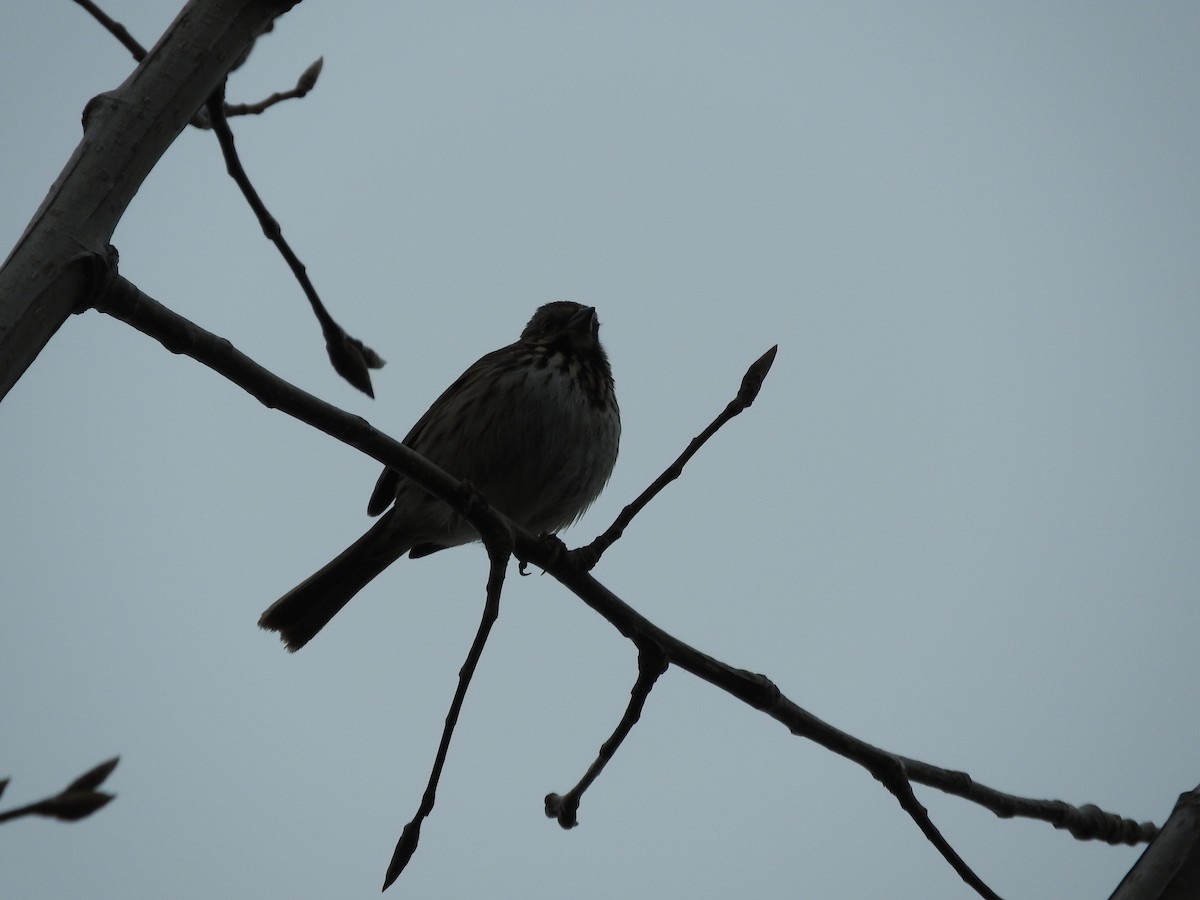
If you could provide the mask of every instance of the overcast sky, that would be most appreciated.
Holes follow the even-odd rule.
[[[746,366],[775,342],[780,354],[756,406],[725,429],[612,549],[595,575],[653,621],[728,663],[767,674],[799,705],[864,739],[1021,795],[1088,804],[1158,823],[1197,781],[1200,483],[1200,5],[1177,3],[457,3],[307,1],[283,18],[228,86],[235,103],[285,89],[320,54],[326,69],[310,97],[234,123],[245,164],[335,316],[387,359],[370,402],[332,374],[302,295],[227,178],[212,134],[185,132],[145,183],[114,236],[125,277],[289,380],[401,437],[439,391],[481,354],[513,340],[538,304],[565,297],[596,306],[625,422],[621,457],[605,495],[564,538],[575,545],[598,533],[731,398]],[[417,806],[458,670],[477,623],[487,565],[478,545],[394,566],[294,657],[254,624],[261,610],[360,534],[377,464],[251,399],[204,368],[94,311],[69,320],[0,406],[4,562],[0,569],[0,774],[13,777],[0,808],[37,799],[114,753],[116,802],[85,823],[12,822],[0,842],[0,896],[16,898],[365,898],[377,895],[396,837]],[[389,897],[968,898],[970,893],[872,777],[680,671],[663,677],[628,743],[583,800],[578,829],[565,833],[542,815],[542,796],[574,785],[619,717],[636,673],[631,645],[550,578],[512,576],[416,857]],[[84,103],[131,72],[129,55],[72,2],[47,0],[0,5],[0,245],[11,248],[77,143]],[[917,793],[949,841],[1006,898],[1107,897],[1141,851],[1079,842],[1043,823],[1009,820],[922,788]],[[174,16],[170,3],[110,0],[104,7],[149,46]]]

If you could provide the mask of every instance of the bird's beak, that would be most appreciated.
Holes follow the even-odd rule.
[[[576,312],[569,321],[568,326],[571,331],[592,335],[594,338],[598,333],[599,323],[596,314],[596,310],[592,307],[586,307]]]

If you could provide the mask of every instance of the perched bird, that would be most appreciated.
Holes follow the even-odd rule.
[[[491,505],[533,533],[554,533],[575,521],[598,496],[610,477],[619,450],[620,420],[609,361],[598,339],[599,324],[594,308],[560,300],[539,307],[516,342],[483,356],[446,389],[409,432],[403,443],[454,476],[469,482]],[[383,470],[368,504],[368,513],[382,518],[340,555],[271,605],[258,620],[262,628],[278,632],[289,651],[296,651],[314,637],[347,602],[386,567],[407,553],[412,559],[478,539],[477,533],[456,511],[393,469]]]

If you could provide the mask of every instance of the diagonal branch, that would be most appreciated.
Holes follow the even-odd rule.
[[[830,725],[789,700],[768,677],[738,669],[697,650],[653,624],[575,564],[572,555],[514,525],[496,511],[479,504],[459,482],[406,447],[372,428],[365,420],[346,413],[285,382],[234,349],[232,345],[166,309],[119,276],[109,272],[95,308],[119,318],[161,342],[169,351],[187,354],[235,383],[262,402],[317,428],[411,478],[463,514],[480,533],[489,536],[489,549],[498,528],[511,531],[515,557],[546,570],[640,648],[656,647],[667,662],[693,674],[784,724],[793,734],[808,739],[856,763],[885,782],[927,834],[930,827],[905,794],[909,783],[923,784],[980,804],[1003,817],[1020,815],[1049,822],[1081,839],[1099,838],[1111,843],[1134,844],[1150,840],[1157,831],[1153,823],[1137,823],[1094,807],[1075,808],[1059,801],[1039,801],[1006,794],[976,783],[968,775],[887,752]],[[944,841],[938,849],[946,856]]]
[[[266,407],[279,410],[322,431],[411,478],[459,512],[481,533],[495,528],[498,521],[506,527],[515,527],[493,510],[477,502],[477,498],[458,481],[404,445],[371,427],[364,419],[345,412],[283,380],[235,349],[229,341],[215,336],[158,303],[108,267],[115,256],[114,250],[106,261],[93,258],[92,266],[107,270],[107,274],[94,276],[105,283],[93,293],[93,308],[121,320],[159,341],[168,351],[192,357],[248,392]]]
[[[932,821],[927,810],[917,799],[901,758],[892,756],[881,764],[871,769],[872,774],[890,791],[928,840],[951,866],[964,882],[986,900],[1000,900],[999,896],[977,875],[953,848]]]
[[[1075,807],[1058,800],[1034,800],[1005,793],[975,782],[967,773],[948,769],[885,751],[834,727],[791,701],[767,676],[731,666],[679,640],[642,616],[589,574],[568,569],[541,541],[527,537],[516,530],[516,556],[546,570],[639,647],[648,641],[662,648],[672,663],[780,722],[794,735],[805,738],[872,771],[897,759],[911,781],[966,799],[988,809],[1001,818],[1024,817],[1047,822],[1081,840],[1099,839],[1108,843],[1134,845],[1152,840],[1158,830],[1151,822],[1138,823],[1090,805]]]

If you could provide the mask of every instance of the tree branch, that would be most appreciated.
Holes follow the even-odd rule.
[[[369,370],[383,368],[384,360],[361,341],[347,334],[328,312],[307,274],[306,268],[284,237],[279,223],[271,214],[250,181],[237,153],[234,136],[224,115],[224,84],[211,94],[206,106],[213,131],[218,138],[228,173],[238,186],[258,220],[265,236],[274,244],[303,290],[322,329],[328,354],[335,371],[355,387],[373,398]]]
[[[323,67],[323,57],[318,57],[299,77],[295,86],[289,90],[273,93],[262,100],[252,104],[231,104],[226,102],[223,107],[225,116],[230,117],[261,114],[274,105],[290,99],[301,99],[314,88]]]
[[[1156,840],[1148,847],[1111,896],[1110,900],[1195,900],[1200,892],[1200,787],[1180,795],[1174,808]]]
[[[637,679],[631,691],[630,701],[612,736],[602,744],[597,757],[578,784],[564,795],[553,793],[545,795],[544,806],[547,817],[556,819],[561,827],[569,829],[578,825],[577,812],[582,795],[595,780],[613,757],[640,717],[646,701],[656,681],[668,668],[667,657],[657,645],[648,644],[639,648]]]
[[[75,0],[75,2],[85,10],[129,51],[136,62],[140,62],[147,56],[147,51],[133,36],[124,25],[111,18],[95,3],[90,0]]]
[[[242,387],[261,402],[311,425],[413,479],[461,513],[482,535],[509,529],[516,558],[546,570],[639,647],[656,647],[668,664],[677,665],[781,722],[795,735],[806,738],[858,764],[885,783],[927,835],[932,827],[917,804],[906,796],[910,782],[927,785],[985,806],[1001,817],[1020,816],[1045,820],[1081,839],[1099,838],[1112,843],[1134,844],[1152,839],[1157,830],[1152,823],[1137,823],[1091,806],[1077,809],[1059,801],[1038,801],[1006,794],[974,782],[968,775],[884,751],[828,724],[789,700],[769,678],[730,666],[686,644],[656,626],[576,565],[571,554],[515,525],[495,510],[478,503],[462,484],[398,442],[375,430],[366,422],[288,384],[237,351],[233,346],[163,307],[112,272],[96,308],[123,320],[159,341],[171,352],[185,353]],[[403,866],[407,844],[402,835],[392,867]],[[960,864],[943,840],[937,849],[961,872]]]
[[[458,685],[446,718],[442,736],[431,773],[417,813],[405,826],[399,839],[385,875],[383,890],[387,889],[401,874],[417,848],[422,823],[434,807],[436,790],[466,693],[491,630],[499,614],[499,602],[507,565],[512,554],[512,535],[506,528],[494,528],[484,539],[489,559],[489,575],[487,585],[485,606],[480,624],[463,666],[460,671]]]
[[[1099,839],[1111,844],[1136,844],[1152,840],[1158,830],[1151,822],[1138,823],[1089,805],[1077,808],[1056,800],[1035,800],[1004,793],[977,783],[965,772],[950,770],[882,750],[830,725],[788,699],[768,677],[726,664],[677,639],[642,616],[587,573],[569,571],[535,541],[525,542],[517,531],[516,556],[545,569],[637,645],[650,641],[662,648],[671,662],[782,723],[794,735],[806,738],[873,772],[897,759],[910,780],[968,800],[986,808],[1002,818],[1018,816],[1046,821],[1082,840]]]
[[[277,92],[254,104],[225,104],[225,116],[254,115],[259,114],[274,105],[285,100],[301,98],[314,88],[323,64],[323,59],[319,58],[301,74],[294,88],[281,92]],[[140,63],[149,53],[134,37],[124,25],[110,17],[92,0],[74,0],[77,4],[89,14],[128,50],[135,61]],[[198,109],[190,122],[195,127],[206,129],[210,127],[208,115]],[[250,44],[234,61],[226,75],[240,67],[248,57],[256,42]],[[261,35],[273,30],[273,22],[268,22],[262,30]]]
[[[68,316],[87,305],[91,288],[85,256],[102,257],[120,218],[151,169],[243,53],[276,17],[292,7],[297,0],[190,0],[154,48],[119,88],[91,99],[84,112],[84,136],[0,270],[0,399],[5,396]]]
[[[225,102],[225,78],[218,83],[205,103],[203,110],[197,110],[189,120],[195,127],[213,129],[220,145],[228,174],[232,177],[256,216],[266,237],[274,243],[300,285],[321,326],[328,354],[335,371],[356,388],[373,397],[369,369],[383,367],[384,361],[376,352],[345,332],[327,311],[306,272],[306,268],[284,238],[278,221],[272,216],[251,182],[238,157],[234,136],[227,122],[228,115],[257,114],[285,99],[303,97],[314,87],[323,66],[323,59],[319,58],[301,74],[294,89],[273,95],[256,104],[231,106]],[[111,18],[91,0],[75,1],[121,42],[140,63],[148,53],[125,27]],[[244,63],[254,45],[253,39],[231,63],[226,75]],[[271,29],[272,19],[262,28],[263,33]]]
[[[686,464],[713,435],[730,420],[751,406],[756,398],[776,356],[778,345],[774,345],[750,366],[744,376],[736,396],[702,433],[694,438],[680,456],[637,498],[624,508],[608,529],[586,546],[573,551],[578,565],[588,571],[596,565],[604,552],[623,535],[625,529],[640,511],[671,482],[680,477]]]

